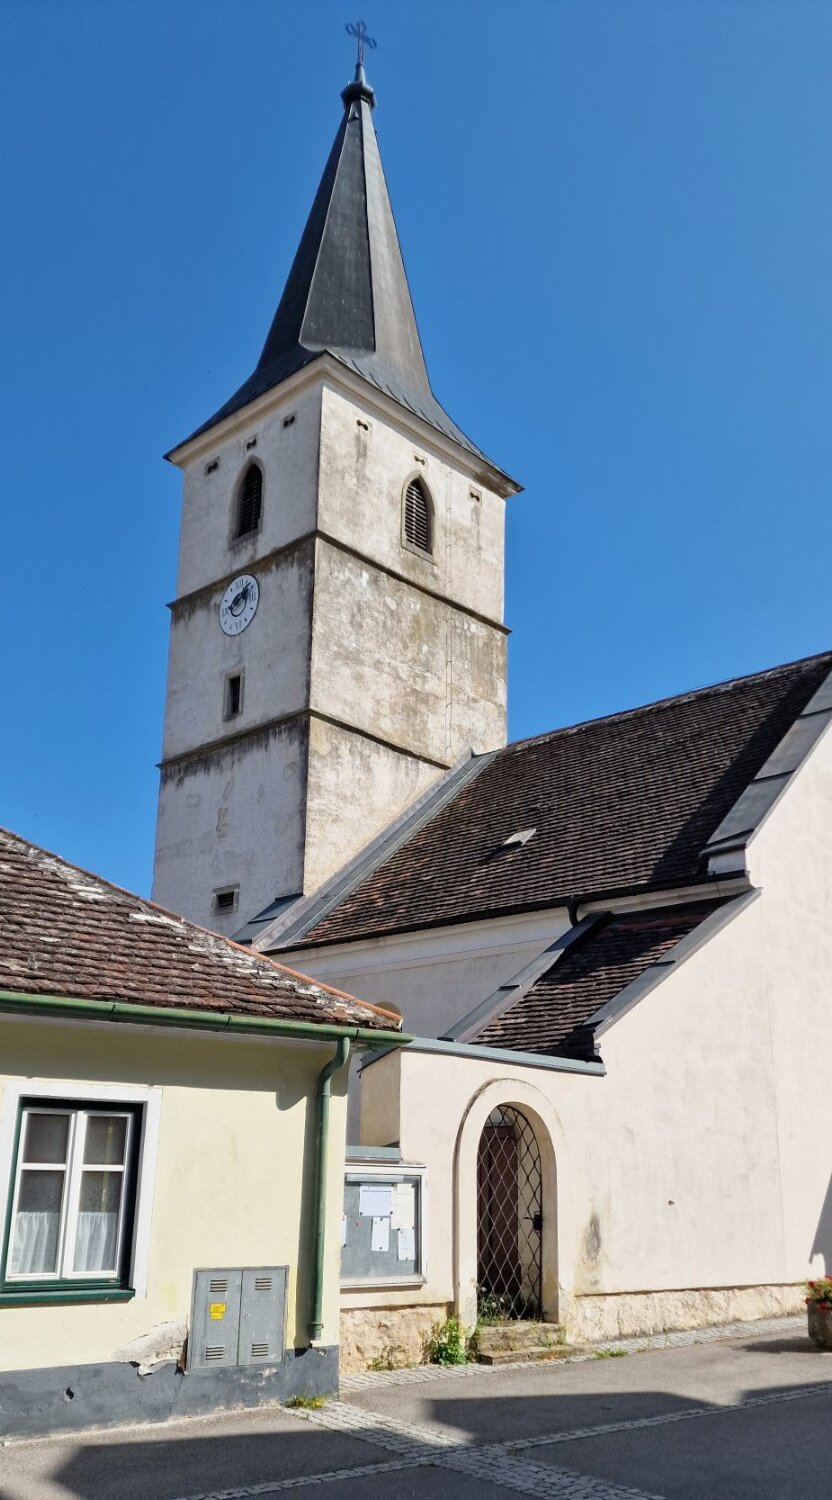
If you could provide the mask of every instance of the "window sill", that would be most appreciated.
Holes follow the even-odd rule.
[[[426,1277],[417,1273],[400,1277],[383,1276],[364,1278],[353,1278],[340,1281],[340,1291],[345,1292],[424,1287],[427,1283]]]
[[[92,1286],[62,1283],[58,1285],[6,1288],[0,1292],[0,1306],[75,1303],[125,1302],[135,1298],[134,1288],[109,1285]]]

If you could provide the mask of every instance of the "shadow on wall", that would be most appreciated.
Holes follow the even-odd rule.
[[[824,1262],[824,1275],[832,1275],[832,1177],[830,1181],[822,1208],[812,1249],[812,1255],[822,1255]]]
[[[461,1376],[415,1413],[416,1397],[395,1415],[456,1430],[460,1449],[533,1439],[507,1457],[551,1472],[553,1486],[563,1470],[661,1494],[679,1494],[679,1478],[696,1473],[710,1494],[734,1495],[733,1481],[742,1473],[742,1493],[769,1500],[796,1493],[811,1500],[828,1495],[828,1451],[818,1439],[819,1399],[828,1402],[829,1381],[817,1382],[817,1353],[807,1356],[805,1373],[795,1369],[795,1385],[760,1385],[732,1396],[728,1404],[704,1401],[677,1389],[631,1389],[634,1359],[572,1367],[570,1380],[583,1389],[563,1390],[563,1371],[539,1367],[507,1382],[505,1373],[488,1377],[488,1395],[481,1380]],[[223,1416],[221,1433],[213,1422],[196,1422],[173,1433],[157,1426],[146,1435],[73,1436],[58,1444],[24,1445],[6,1450],[0,1500],[15,1500],[22,1494],[59,1494],[67,1500],[146,1500],[149,1495],[175,1498],[207,1493],[249,1493],[284,1482],[341,1471],[335,1490],[346,1495],[403,1495],[439,1500],[451,1490],[467,1497],[483,1493],[482,1480],[442,1471],[448,1440],[438,1438],[434,1454],[429,1433],[425,1433],[425,1465],[402,1476],[357,1474],[353,1485],[348,1471],[398,1461],[404,1449],[401,1429],[376,1429],[372,1445],[355,1435],[305,1424],[292,1413],[274,1407],[257,1413]],[[383,1411],[391,1393],[379,1393],[373,1405]],[[413,1459],[411,1436],[404,1446]]]

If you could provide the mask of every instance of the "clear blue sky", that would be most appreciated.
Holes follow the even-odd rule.
[[[3,233],[1,242],[4,602],[0,822],[130,887],[149,890],[168,634],[177,548],[179,476],[160,456],[230,395],[254,365],[340,116],[339,90],[351,73],[352,49],[343,24],[363,14],[380,45],[370,59],[378,133],[434,386],[452,416],[527,488],[509,507],[510,734],[516,738],[832,646],[829,585],[832,333],[832,4],[824,0],[431,0],[349,11],[342,0],[4,0],[0,41]]]

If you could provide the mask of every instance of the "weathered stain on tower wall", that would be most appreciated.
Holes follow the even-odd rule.
[[[185,471],[179,598],[171,608],[171,639],[154,887],[154,898],[190,917],[228,932],[276,898],[312,889],[356,852],[466,750],[494,748],[505,740],[506,632],[502,623],[503,499],[473,479],[466,458],[456,465],[412,423],[391,421],[378,409],[316,376],[304,390],[218,444],[201,445]],[[433,556],[419,556],[402,543],[402,493],[415,467],[422,474],[433,504]],[[217,623],[220,599],[229,579],[245,571],[258,579],[260,602],[252,624],[238,636],[225,636]],[[241,544],[232,539],[236,487],[253,453],[264,470],[261,528]],[[242,676],[241,710],[226,719],[225,682],[232,674]],[[213,894],[232,886],[238,893],[232,909],[217,911]]]

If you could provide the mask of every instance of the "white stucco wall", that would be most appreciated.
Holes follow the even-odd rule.
[[[802,1278],[832,1268],[832,1145],[830,989],[832,969],[832,738],[826,739],[797,776],[752,845],[749,866],[762,894],[611,1027],[601,1040],[606,1076],[599,1079],[513,1065],[404,1051],[366,1067],[362,1075],[362,1127],[364,1143],[391,1139],[390,1098],[397,1099],[402,1156],[428,1166],[431,1234],[428,1282],[422,1291],[402,1296],[435,1304],[456,1296],[469,1317],[475,1275],[474,1181],[455,1180],[466,1118],[482,1089],[548,1119],[557,1167],[557,1202],[543,1205],[548,1255],[557,1254],[559,1295],[553,1311],[606,1335],[646,1316],[647,1299],[661,1302],[663,1318],[695,1321],[709,1307],[766,1306],[737,1300],[746,1289],[774,1288],[798,1303]],[[454,1242],[462,1243],[462,1263],[455,1263]]]
[[[320,433],[320,384],[270,402],[269,410],[235,427],[233,433],[200,450],[185,466],[176,597],[182,597],[221,578],[244,570],[252,561],[311,532],[315,527],[317,507],[318,448]],[[261,465],[264,477],[260,529],[252,537],[235,541],[232,536],[237,482],[252,458]],[[206,474],[206,467],[216,461],[219,467]]]
[[[442,773],[416,757],[398,752],[367,737],[313,716],[310,722],[310,742],[305,834],[305,889],[314,890],[416,798]]]
[[[219,625],[219,607],[225,580],[194,602],[176,609],[172,616],[163,758],[174,757],[229,736],[239,734],[273,719],[298,713],[308,705],[308,684],[311,635],[314,544],[311,540],[254,568],[260,591],[258,610],[247,629],[233,638],[224,634]],[[225,718],[225,679],[232,673],[244,674],[242,712],[230,720]]]
[[[321,530],[405,577],[495,621],[503,620],[505,501],[473,475],[463,449],[455,462],[405,417],[381,420],[370,404],[326,384],[323,392],[319,519]],[[434,533],[433,557],[427,559],[402,547],[402,501],[405,485],[416,475],[426,484],[433,503]]]
[[[307,764],[307,725],[302,719],[263,732],[261,738],[244,738],[209,756],[188,760],[163,775],[160,787],[153,899],[188,918],[230,936],[278,895],[300,891],[303,882],[304,810]],[[239,909],[226,915],[213,909],[212,891],[239,885]]]
[[[506,638],[502,621],[504,500],[482,484],[463,449],[426,438],[421,423],[394,406],[351,395],[324,362],[176,454],[185,474],[177,600],[173,605],[163,750],[163,782],[160,796],[154,893],[161,902],[204,924],[231,933],[276,897],[313,890],[463,753],[495,747],[505,740]],[[417,469],[429,485],[435,506],[435,554],[427,560],[402,545],[402,494]],[[258,611],[247,629],[231,640],[219,630],[218,603],[231,577],[251,570],[261,586]],[[253,459],[264,474],[261,526],[252,537],[234,542],[232,531],[239,478]],[[244,738],[262,725],[303,715],[291,733],[309,743],[308,773],[284,753],[285,736],[250,742]],[[238,912],[218,918],[210,897],[218,884],[239,886]],[[226,677],[243,673],[243,710],[231,720],[224,718]]]

